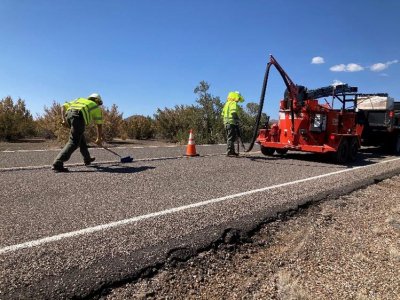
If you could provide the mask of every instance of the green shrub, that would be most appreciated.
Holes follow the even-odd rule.
[[[125,120],[125,131],[128,137],[132,139],[149,139],[154,137],[155,131],[155,124],[154,120],[150,117],[147,117],[139,115],[134,115],[136,116],[132,116]]]
[[[194,129],[196,132],[201,122],[200,118],[201,116],[199,110],[194,106],[177,105],[174,109],[170,109],[166,108],[164,110],[158,109],[155,115],[155,123],[156,127],[157,137],[168,141],[173,142],[185,143],[188,138],[190,129]]]
[[[8,96],[0,101],[0,140],[5,140],[9,141],[14,140],[21,138],[34,136],[36,133],[36,128],[35,123],[31,114],[26,108],[24,100],[18,99],[15,104],[10,96]]]
[[[65,127],[61,124],[62,120],[61,113],[61,105],[54,100],[50,107],[44,107],[44,114],[38,118],[37,122],[39,134],[42,137],[48,139],[57,139],[60,143],[60,144],[64,143],[68,140],[69,134],[69,129]]]

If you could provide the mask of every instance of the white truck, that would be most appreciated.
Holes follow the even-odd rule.
[[[379,145],[383,146],[388,150],[396,155],[400,155],[400,101],[395,101],[394,98],[388,96],[388,94],[383,93],[379,94],[359,94],[357,98],[357,106],[359,122],[365,124],[361,138],[362,145]]]

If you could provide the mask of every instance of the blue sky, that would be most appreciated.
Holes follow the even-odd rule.
[[[239,90],[248,102],[259,102],[263,77],[269,54],[273,54],[295,83],[312,89],[340,82],[359,87],[360,93],[386,92],[400,101],[400,0],[355,0],[351,1],[291,0],[204,0],[200,1],[182,0],[97,0],[0,0],[1,23],[0,30],[0,99],[10,95],[13,99],[22,98],[33,115],[42,114],[44,106],[50,106],[53,100],[61,103],[96,92],[100,93],[107,108],[116,103],[125,117],[135,114],[153,115],[158,108],[171,108],[178,104],[195,104],[196,95],[192,92],[202,79],[211,85],[209,92],[224,99],[230,90]],[[264,111],[273,117],[277,117],[279,103],[284,91],[284,86],[276,70],[271,71]]]

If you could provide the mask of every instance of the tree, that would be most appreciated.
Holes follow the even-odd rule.
[[[194,93],[199,97],[195,100],[199,105],[199,109],[200,115],[202,122],[201,127],[197,128],[198,133],[197,134],[200,140],[206,143],[215,143],[223,141],[224,132],[224,128],[221,116],[223,105],[219,97],[215,97],[211,95],[208,91],[210,86],[207,82],[201,81],[199,85],[194,89]]]
[[[10,141],[16,139],[35,135],[36,130],[34,121],[32,116],[30,112],[26,108],[24,100],[20,99],[19,98],[15,104],[10,96],[8,96],[0,101],[0,139],[6,140]]]
[[[173,142],[187,143],[188,135],[190,129],[194,130],[196,142],[201,144],[208,143],[219,143],[225,141],[225,130],[223,120],[221,113],[224,105],[219,98],[212,95],[208,92],[210,85],[205,81],[201,81],[197,87],[195,87],[194,92],[197,96],[196,101],[196,105],[187,106],[181,105],[177,105],[173,108],[158,109],[155,115],[155,124],[157,137]],[[250,141],[253,135],[255,123],[259,108],[258,104],[250,102],[241,110],[239,115],[241,122],[242,136],[242,140],[246,142]],[[260,125],[264,124],[266,119],[266,115],[262,114]]]
[[[38,118],[37,122],[39,130],[39,135],[43,137],[48,139],[52,139],[56,138],[60,143],[65,143],[69,136],[69,129],[65,127],[61,124],[62,117],[61,116],[61,105],[54,100],[50,107],[44,106],[44,114]]]

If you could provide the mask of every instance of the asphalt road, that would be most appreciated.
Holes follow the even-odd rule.
[[[247,232],[262,222],[275,217],[278,213],[293,209],[308,202],[338,196],[380,180],[400,173],[400,159],[365,149],[356,164],[344,166],[331,163],[323,156],[300,153],[293,153],[283,157],[266,157],[256,151],[238,158],[224,157],[225,145],[210,146],[197,146],[198,157],[184,158],[185,147],[116,148],[122,156],[132,156],[136,159],[132,163],[120,164],[118,158],[100,148],[90,150],[96,158],[96,163],[89,167],[84,167],[78,152],[73,155],[69,173],[53,173],[49,168],[58,151],[32,151],[0,152],[0,299],[38,299],[83,298],[95,295],[106,289],[152,272],[164,262],[187,257],[211,245]]]

